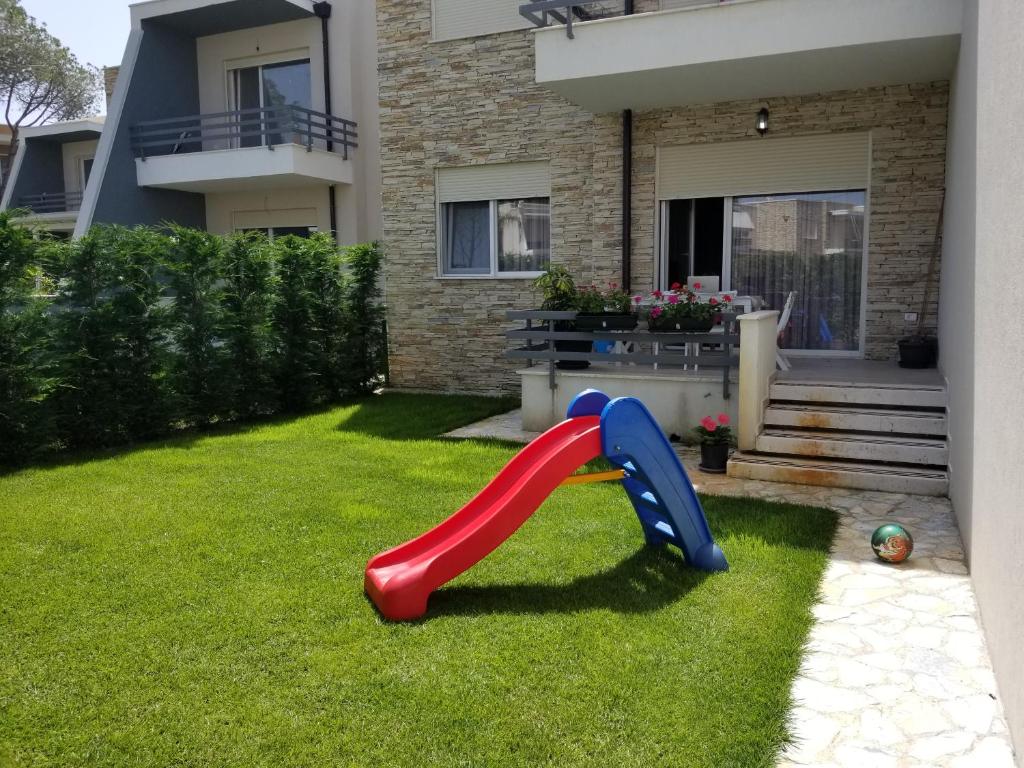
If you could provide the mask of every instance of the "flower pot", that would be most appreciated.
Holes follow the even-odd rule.
[[[588,353],[593,350],[593,343],[589,341],[561,340],[555,340],[554,345],[555,350],[559,352]],[[555,367],[561,370],[581,370],[589,368],[591,362],[584,360],[558,360]],[[580,330],[574,321],[559,321],[554,323],[554,331],[570,332]]]
[[[726,472],[727,464],[730,448],[729,443],[721,443],[713,444],[701,443],[701,462],[698,468],[704,472],[718,474],[722,474]]]
[[[630,331],[636,328],[638,321],[638,315],[631,313],[617,313],[606,312],[602,313],[578,313],[575,322],[577,330],[586,332],[603,331]]]
[[[898,343],[899,355],[898,365],[903,368],[917,369],[932,368],[936,366],[938,349],[937,344],[937,338],[915,337],[902,338]]]
[[[714,318],[701,319],[697,318],[681,318],[676,320],[650,319],[648,324],[650,332],[664,332],[668,333],[691,332],[709,332],[712,328],[714,324]]]

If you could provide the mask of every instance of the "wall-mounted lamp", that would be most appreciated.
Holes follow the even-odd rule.
[[[756,123],[756,130],[761,136],[765,136],[767,134],[769,125],[769,111],[766,107],[762,107],[757,114]]]

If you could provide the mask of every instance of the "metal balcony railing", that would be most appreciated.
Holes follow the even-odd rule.
[[[277,145],[298,144],[311,151],[315,148],[342,153],[347,160],[350,150],[357,147],[357,122],[302,107],[287,106],[245,109],[213,114],[195,115],[141,122],[131,127],[131,145],[136,157],[159,156],[262,146],[272,149]]]
[[[546,363],[549,375],[549,387],[556,388],[556,364],[561,361],[580,361],[633,366],[634,371],[663,368],[696,371],[700,369],[720,370],[721,374],[723,398],[731,398],[730,372],[739,368],[738,349],[741,343],[736,313],[722,313],[714,332],[653,332],[642,329],[627,331],[579,331],[572,328],[577,312],[533,310],[511,310],[506,312],[507,320],[525,322],[525,327],[507,330],[505,336],[514,346],[506,350],[506,358],[525,361],[529,367],[536,362]]]
[[[72,212],[80,210],[82,200],[82,192],[54,192],[20,196],[18,200],[18,207],[29,210],[35,214]]]
[[[573,25],[575,21],[584,21],[632,14],[633,0],[585,0],[573,3],[562,0],[533,0],[520,6],[520,14],[538,27],[564,25],[569,38],[574,39]],[[727,4],[737,0],[663,0],[660,10],[674,10],[684,8],[694,8]]]

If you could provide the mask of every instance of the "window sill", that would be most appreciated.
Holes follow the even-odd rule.
[[[499,274],[477,275],[435,275],[434,279],[446,281],[478,280],[534,280],[545,273],[541,272],[532,272],[530,273],[513,273]]]

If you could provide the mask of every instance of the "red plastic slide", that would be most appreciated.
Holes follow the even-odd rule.
[[[570,419],[550,429],[528,445],[479,493],[455,514],[421,536],[371,559],[365,573],[365,590],[386,618],[397,621],[417,618],[426,612],[428,598],[431,592],[477,563],[515,532],[562,481],[583,465],[602,454],[599,416],[583,416]]]

